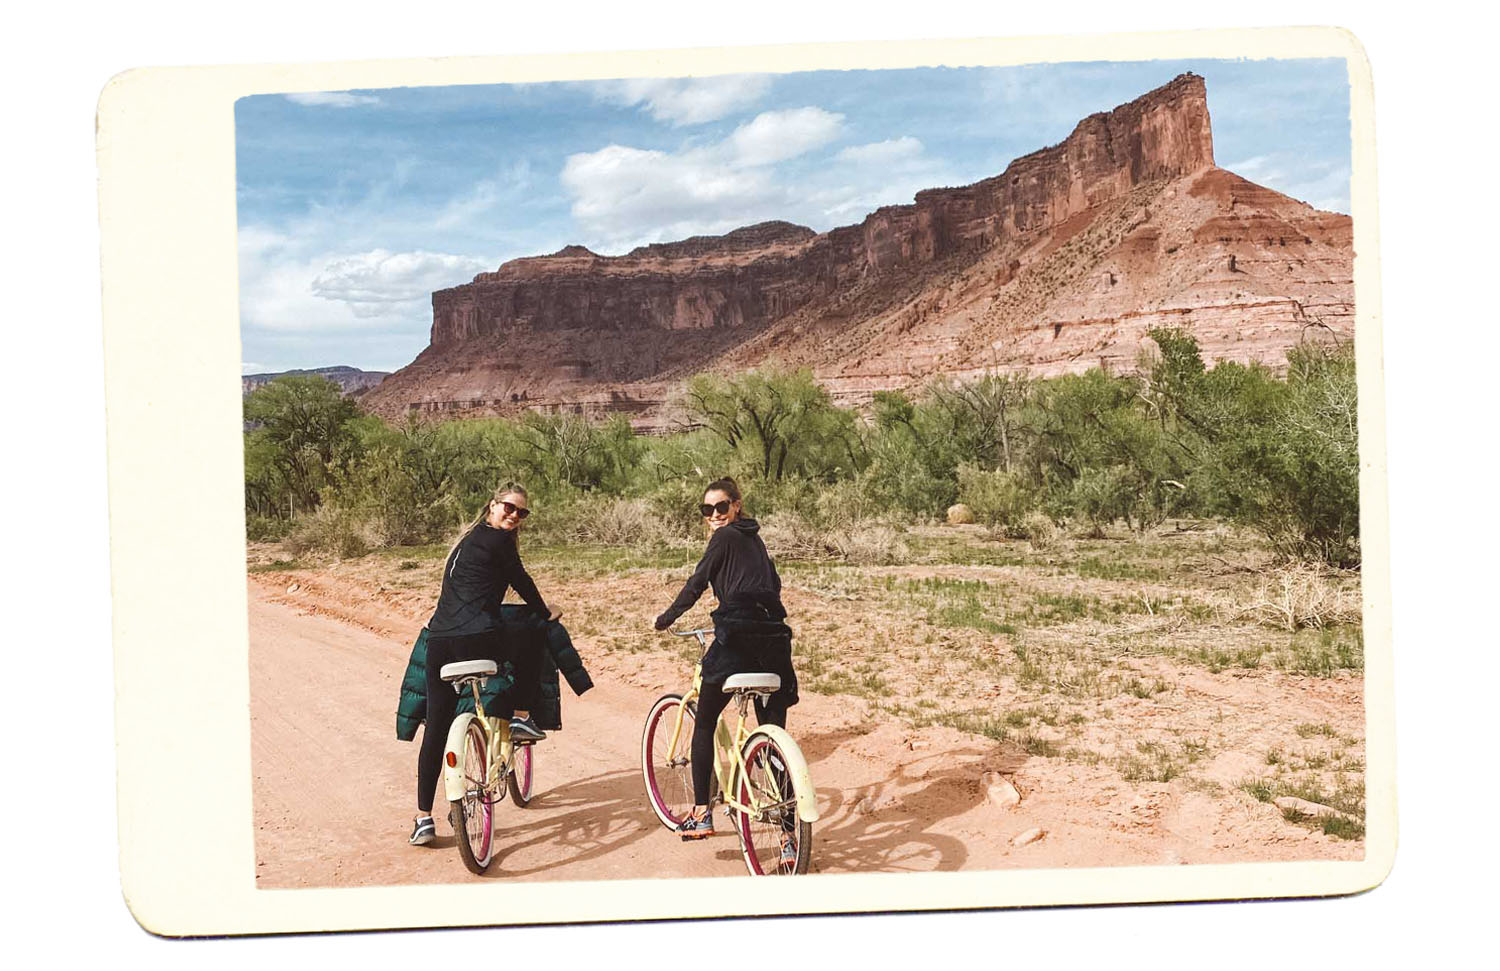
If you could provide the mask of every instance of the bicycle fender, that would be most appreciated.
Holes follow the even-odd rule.
[[[816,793],[805,758],[796,743],[785,729],[774,725],[763,725],[751,732],[746,744],[756,735],[764,734],[774,741],[786,758],[788,772],[792,778],[797,797],[797,811],[800,819],[809,822],[817,821],[819,817],[816,802]]]
[[[456,716],[449,730],[444,750],[443,765],[443,779],[445,795],[449,802],[461,800],[464,794],[464,781],[462,773],[462,755],[465,738],[469,724],[476,716],[471,712],[465,712]],[[448,760],[450,753],[454,756],[458,764],[450,767]]]

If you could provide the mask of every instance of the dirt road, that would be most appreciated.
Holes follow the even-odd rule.
[[[564,692],[564,728],[538,747],[537,796],[525,811],[506,803],[498,819],[498,857],[483,879],[462,868],[446,819],[438,819],[439,841],[423,849],[405,845],[414,803],[416,746],[393,736],[399,682],[417,629],[410,606],[342,588],[332,580],[255,574],[250,579],[250,648],[257,885],[263,887],[352,886],[459,882],[475,879],[572,880],[744,874],[736,839],[727,827],[705,844],[685,844],[658,823],[645,802],[639,772],[639,734],[644,713],[661,693],[679,688],[688,673],[679,659],[666,655],[590,653],[587,641],[578,643],[598,687],[579,699]],[[1339,840],[1284,820],[1279,811],[1234,788],[1180,779],[1167,783],[1127,782],[1111,767],[1030,755],[1014,744],[934,725],[916,731],[878,716],[862,698],[804,694],[789,723],[810,761],[823,819],[814,826],[813,872],[876,872],[1361,858],[1363,842]],[[1219,721],[1343,718],[1358,707],[1358,689],[1329,683],[1316,692],[1271,676],[1248,683],[1179,671],[1194,692],[1213,699]],[[996,779],[1013,783],[1021,804],[1004,808],[990,796]],[[1255,761],[1245,752],[1220,767],[1226,778]],[[1045,835],[1018,847],[1013,840],[1033,829]]]

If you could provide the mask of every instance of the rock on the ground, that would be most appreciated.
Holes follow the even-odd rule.
[[[989,801],[1000,808],[1007,808],[1017,805],[1021,800],[1019,792],[1011,782],[997,773],[985,773],[981,778],[981,784]]]
[[[1347,820],[1353,820],[1348,814],[1330,807],[1294,797],[1286,796],[1276,798],[1273,802],[1278,808],[1310,817],[1331,816]]]
[[[1046,834],[1042,828],[1038,827],[1034,827],[1018,835],[1011,841],[1014,846],[1024,846],[1041,840]]]
[[[967,504],[959,503],[949,507],[946,514],[948,523],[953,525],[966,524],[971,524],[975,522],[975,517],[971,508]]]

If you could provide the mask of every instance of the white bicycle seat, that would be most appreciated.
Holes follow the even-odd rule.
[[[497,665],[493,660],[480,659],[475,660],[455,662],[443,665],[440,670],[440,677],[446,681],[452,681],[471,676],[487,677],[497,673]]]
[[[781,682],[780,676],[773,673],[745,673],[731,676],[724,682],[723,691],[728,693],[740,690],[746,690],[756,693],[769,693],[774,692],[780,688]]]

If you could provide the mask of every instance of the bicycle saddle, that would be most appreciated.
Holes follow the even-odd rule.
[[[728,693],[740,690],[746,690],[757,693],[770,693],[779,689],[781,685],[780,676],[773,673],[745,673],[731,676],[726,680],[723,686],[723,692]]]
[[[493,660],[479,659],[467,661],[455,662],[443,665],[440,669],[440,677],[446,681],[452,681],[467,677],[479,676],[484,677],[496,674],[497,666]]]

